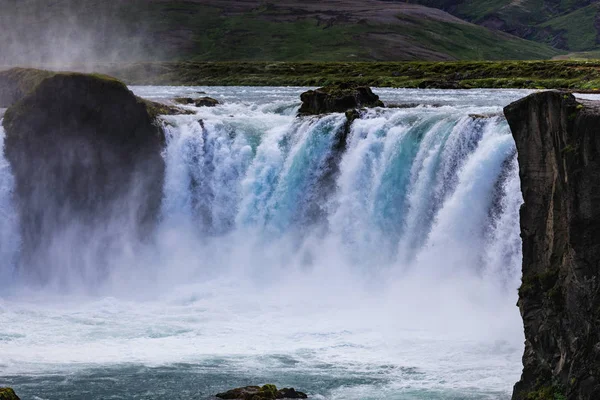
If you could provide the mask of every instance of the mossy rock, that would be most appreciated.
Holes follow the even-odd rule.
[[[0,108],[9,108],[24,98],[30,93],[34,91],[42,82],[49,78],[56,77],[72,77],[83,76],[107,83],[111,83],[125,89],[126,85],[117,79],[111,76],[97,73],[87,74],[72,72],[59,72],[26,68],[14,68],[0,72]],[[136,97],[140,103],[146,107],[151,117],[155,118],[160,115],[175,115],[188,113],[188,111],[175,107],[151,101]]]
[[[259,386],[250,386],[233,389],[216,395],[216,398],[234,400],[238,399],[245,400],[264,400],[287,399],[304,399],[308,398],[306,394],[298,391],[292,388],[285,388],[278,390],[275,385],[270,384],[266,384],[261,387]]]
[[[299,111],[299,115],[316,115],[337,112],[345,112],[348,110],[366,107],[383,107],[384,105],[377,95],[372,92],[371,88],[350,83],[326,86],[315,90],[310,90],[301,94],[302,105]]]
[[[50,244],[61,228],[70,225],[74,217],[84,226],[94,227],[104,223],[111,216],[126,212],[123,205],[130,194],[139,190],[143,195],[132,213],[133,225],[141,237],[148,235],[155,225],[160,211],[165,165],[161,154],[164,148],[164,134],[155,122],[155,115],[163,112],[161,106],[138,98],[121,82],[105,75],[70,73],[56,73],[41,82],[30,92],[6,111],[3,122],[6,133],[4,151],[15,178],[15,199],[19,209],[23,256],[21,262],[25,268],[35,271],[42,280],[50,278],[50,271],[46,267]]]
[[[209,97],[202,97],[200,98],[195,100],[194,103],[196,107],[214,107],[220,104],[221,103],[217,100]]]
[[[35,69],[23,68],[14,68],[0,72],[0,108],[7,108],[21,99],[35,88],[40,83],[45,79],[54,75],[56,72]]]
[[[11,388],[5,387],[7,388],[0,388],[0,400],[20,400],[20,399],[16,394],[12,388]]]
[[[189,105],[194,104],[194,99],[189,97],[176,97],[178,98],[174,98],[173,101],[178,104]]]

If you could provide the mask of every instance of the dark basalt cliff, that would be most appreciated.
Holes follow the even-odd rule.
[[[578,101],[569,93],[552,91],[533,94],[506,107],[504,111],[516,142],[524,204],[521,210],[521,234],[523,241],[523,278],[518,303],[524,323],[526,341],[523,359],[524,368],[521,380],[515,385],[513,400],[534,400],[559,399],[588,400],[600,399],[600,279],[599,275],[600,253],[600,103]]]
[[[123,83],[106,76],[69,73],[53,73],[32,88],[7,110],[3,122],[6,131],[5,152],[15,178],[15,198],[21,221],[22,263],[30,273],[36,274],[42,280],[51,278],[44,265],[60,256],[60,263],[76,265],[82,264],[89,255],[81,254],[75,256],[77,249],[68,248],[61,243],[61,235],[71,234],[75,239],[66,243],[84,249],[91,243],[97,244],[98,256],[110,256],[111,243],[120,240],[109,225],[119,221],[126,226],[134,226],[136,231],[128,234],[143,238],[151,229],[158,215],[161,202],[165,166],[161,154],[164,140],[162,131],[155,123],[156,114],[169,111],[134,96]],[[102,227],[101,240],[91,234],[94,227]]]

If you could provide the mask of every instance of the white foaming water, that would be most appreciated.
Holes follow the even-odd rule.
[[[12,281],[10,294],[0,293],[0,383],[12,384],[28,398],[95,398],[109,394],[115,398],[159,398],[165,387],[183,398],[204,398],[232,386],[270,382],[306,390],[316,399],[507,399],[521,371],[522,323],[515,305],[521,258],[517,211],[522,203],[514,144],[500,107],[526,94],[518,91],[446,91],[376,90],[388,103],[424,103],[418,108],[371,109],[352,124],[343,154],[334,146],[345,124],[344,114],[301,118],[294,117],[300,88],[189,88],[137,87],[135,93],[155,99],[189,95],[203,89],[226,103],[215,108],[194,109],[195,115],[164,117],[167,143],[164,155],[167,164],[162,222],[151,245],[110,265],[104,280],[89,282],[61,277],[68,285],[60,291],[16,276],[9,256],[18,246],[15,212],[11,204],[12,178],[5,159],[0,157],[0,278]],[[47,260],[49,268],[61,274],[59,260]],[[490,114],[485,119],[470,114]]]
[[[4,143],[5,133],[2,124],[2,119],[0,119],[0,261],[1,265],[0,270],[0,289],[6,290],[6,283],[10,281],[19,246],[19,234],[17,216],[14,206],[12,197],[14,186],[14,180],[10,170],[10,166],[4,156]]]

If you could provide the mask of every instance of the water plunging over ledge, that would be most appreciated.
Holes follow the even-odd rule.
[[[479,90],[455,91],[377,89],[383,100],[402,107],[369,110],[351,125],[344,152],[337,150],[335,138],[346,122],[344,114],[295,118],[300,88],[198,88],[134,87],[135,94],[154,99],[191,95],[202,89],[225,103],[219,107],[194,109],[197,114],[163,117],[167,141],[164,155],[167,167],[160,227],[147,244],[124,239],[99,263],[91,249],[60,243],[45,267],[48,278],[40,283],[15,267],[19,254],[18,225],[11,197],[12,177],[6,161],[0,157],[0,381],[15,387],[26,398],[96,398],[110,394],[122,398],[160,398],[169,392],[180,398],[208,398],[223,388],[269,382],[300,389],[319,399],[507,399],[521,371],[522,324],[516,304],[521,258],[518,211],[522,202],[514,142],[500,108],[527,93],[522,91]],[[98,238],[119,227],[118,220],[98,229]]]

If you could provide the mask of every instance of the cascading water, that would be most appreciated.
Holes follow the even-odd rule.
[[[0,293],[0,383],[12,384],[31,397],[56,398],[87,392],[92,399],[110,393],[120,398],[160,398],[166,389],[183,398],[205,398],[225,387],[270,382],[302,388],[318,399],[506,399],[521,370],[522,327],[515,303],[520,271],[519,207],[522,203],[514,143],[499,108],[524,94],[516,91],[473,92],[378,90],[385,101],[403,99],[437,106],[368,110],[351,125],[343,153],[336,142],[347,121],[343,114],[295,119],[297,88],[210,88],[211,93],[226,100],[223,107],[194,109],[197,114],[164,117],[167,144],[164,154],[167,165],[161,223],[152,242],[141,247],[138,253],[112,263],[103,281],[81,282],[63,292],[34,285],[13,269],[18,250],[18,228],[12,201],[12,178],[6,160],[0,157],[0,280],[13,283],[6,297]],[[199,88],[134,88],[141,95],[160,98],[189,93]]]
[[[14,207],[12,195],[14,187],[13,177],[10,170],[10,166],[3,156],[4,142],[5,133],[2,127],[2,121],[0,118],[0,260],[2,260],[0,267],[0,282],[9,282],[12,276],[19,245],[19,232],[18,227],[17,214]],[[6,286],[0,283],[0,288]]]

